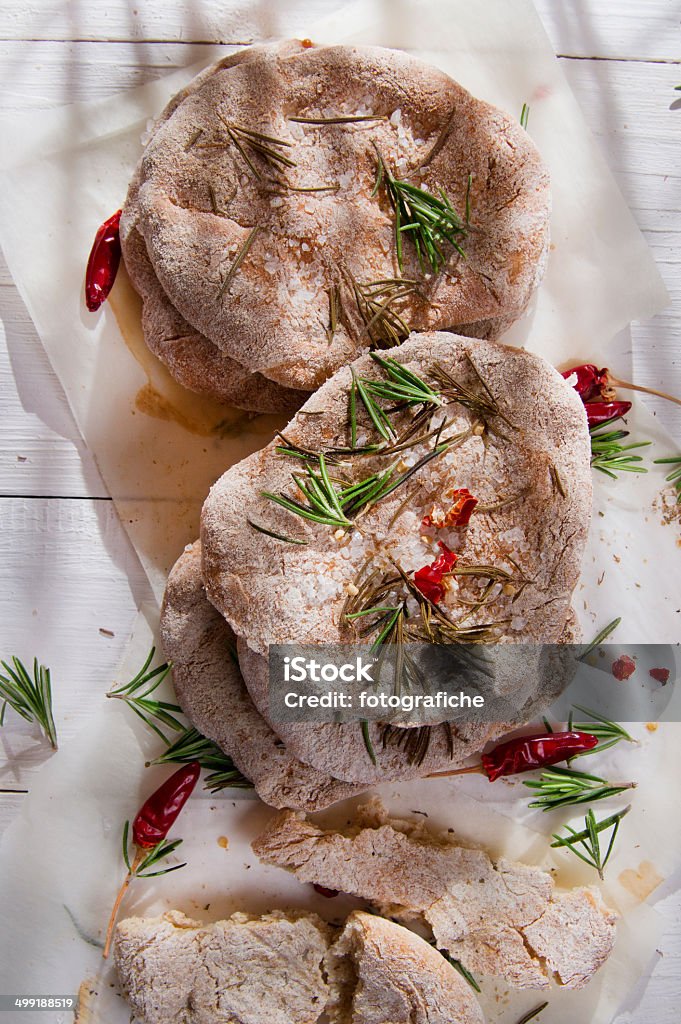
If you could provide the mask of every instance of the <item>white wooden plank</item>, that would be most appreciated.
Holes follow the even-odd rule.
[[[673,0],[620,0],[608,2],[601,0],[572,0],[568,3],[553,0],[533,0],[557,54],[576,57],[675,61],[678,65],[681,55],[680,12],[678,3]]]
[[[681,273],[681,167],[679,163],[679,120],[681,113],[676,104],[679,69],[673,65],[582,61],[566,61],[563,68],[590,126],[603,148],[609,164],[649,244],[671,296],[671,306],[652,320],[632,327],[635,349],[634,374],[637,383],[681,395]],[[681,441],[681,408],[662,401],[652,401],[652,406],[666,427]]]
[[[35,656],[52,670],[54,712],[59,739],[62,744],[87,722],[93,705],[104,697],[126,643],[139,605],[151,601],[148,581],[109,501],[16,499],[0,498],[0,660],[17,655],[29,666]],[[0,789],[27,789],[33,772],[49,758],[50,747],[40,739],[36,729],[8,709],[0,735]]]
[[[133,5],[127,0],[91,0],[86,4],[66,3],[62,0],[34,0],[27,4],[5,2],[0,9],[0,39],[67,40],[213,42],[249,42],[282,35],[306,35],[318,17],[343,5],[341,0],[289,0],[285,5],[275,0],[262,0],[258,3],[245,3],[241,0],[195,0],[191,4],[178,0],[170,0],[162,5],[140,0]],[[674,0],[619,0],[617,4],[593,0],[573,0],[569,4],[546,0],[536,0],[536,5],[557,53],[570,56],[679,61],[679,9]]]
[[[0,447],[0,495],[48,495],[109,497],[97,468],[94,458],[80,438],[65,396],[16,289],[10,285],[0,285],[0,393],[0,403],[3,410],[3,441]]]

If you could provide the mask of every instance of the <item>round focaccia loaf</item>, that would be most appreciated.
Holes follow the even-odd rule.
[[[192,725],[229,755],[242,773],[252,781],[260,799],[274,807],[317,810],[362,792],[365,787],[349,785],[318,772],[294,758],[255,708],[244,684],[236,657],[235,636],[228,625],[206,598],[201,577],[201,550],[199,541],[186,549],[171,571],[165,592],[160,625],[165,655],[173,664],[173,678],[177,699]]]
[[[460,439],[420,468],[397,489],[361,514],[357,528],[343,530],[304,519],[263,495],[264,491],[303,500],[292,481],[292,472],[305,476],[302,460],[277,453],[275,442],[228,470],[212,488],[202,512],[202,570],[207,596],[254,652],[266,655],[270,644],[346,642],[354,637],[343,617],[347,598],[370,569],[388,572],[396,561],[407,575],[434,560],[441,540],[460,556],[455,571],[477,575],[458,575],[440,607],[455,623],[459,617],[467,628],[498,624],[486,638],[513,642],[556,643],[563,633],[580,567],[591,515],[590,443],[584,408],[577,394],[549,364],[537,356],[495,342],[470,340],[446,333],[415,335],[391,353],[397,361],[432,384],[435,365],[478,401],[490,395],[498,410],[485,427],[476,411],[453,400],[435,411],[434,423],[446,418],[439,440]],[[310,399],[283,432],[289,442],[311,451],[348,446],[348,397],[354,375],[385,382],[385,372],[367,355],[337,373]],[[480,500],[467,527],[425,530],[421,520],[435,507],[446,508],[450,489],[466,487]],[[384,470],[400,458],[394,477],[433,450],[434,437],[395,456],[359,456],[352,459],[352,469],[330,467],[354,481]],[[358,402],[358,443],[375,442]],[[258,533],[251,523],[304,543],[294,544]],[[489,581],[495,584],[477,610],[460,601],[479,600]],[[408,410],[395,418],[397,428],[404,431],[411,421]],[[489,566],[507,576],[484,575]]]
[[[163,292],[185,320],[230,358],[290,388],[312,390],[369,344],[381,325],[365,302],[375,282],[390,282],[377,301],[390,300],[390,310],[414,330],[461,326],[465,333],[494,336],[521,315],[543,270],[548,246],[549,183],[547,171],[527,134],[512,117],[474,98],[442,72],[400,52],[368,47],[303,47],[298,41],[251,49],[247,58],[217,63],[183,91],[165,111],[146,148],[139,166],[138,225]],[[384,184],[372,195],[379,153],[394,176],[439,196],[442,189],[462,220],[469,209],[469,230],[460,235],[466,258],[444,242],[445,265],[436,273],[421,268],[409,233],[402,233],[403,262],[400,270],[395,243],[395,217]],[[328,123],[334,119],[373,116],[378,119]],[[408,283],[389,284],[398,275]]]
[[[308,393],[283,387],[257,373],[250,373],[242,364],[227,356],[214,344],[195,330],[172,305],[156,276],[148,256],[145,243],[137,228],[136,188],[134,181],[130,187],[125,211],[121,219],[120,237],[125,266],[133,286],[143,300],[142,327],[147,346],[166,366],[177,381],[190,390],[238,407],[257,412],[293,412],[303,403]]]
[[[469,985],[448,961],[424,939],[396,923],[362,911],[355,911],[348,918],[341,934],[326,955],[325,964],[331,993],[325,1010],[332,1024],[485,1024],[482,1011]]]

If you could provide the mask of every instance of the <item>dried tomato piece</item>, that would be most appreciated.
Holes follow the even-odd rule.
[[[636,670],[636,665],[633,659],[627,655],[622,655],[612,664],[612,673],[615,678],[620,681],[624,681],[630,678]]]
[[[455,501],[444,516],[438,516],[426,515],[422,521],[422,529],[433,527],[440,529],[446,527],[458,527],[468,525],[472,514],[479,501],[467,488],[458,488],[447,493]]]
[[[423,567],[415,572],[414,577],[415,587],[429,600],[435,604],[441,603],[447,591],[443,577],[453,569],[458,559],[457,555],[443,542],[439,540],[438,544],[442,553],[429,565]]]
[[[670,671],[668,668],[654,668],[649,671],[649,675],[654,679],[664,685],[669,681]]]

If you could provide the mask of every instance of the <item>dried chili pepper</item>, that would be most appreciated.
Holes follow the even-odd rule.
[[[481,756],[482,766],[490,781],[495,781],[498,777],[515,774],[559,763],[587,750],[593,749],[598,744],[598,738],[592,734],[574,731],[541,734],[516,738],[501,744]]]
[[[115,280],[120,262],[121,250],[119,225],[122,210],[119,210],[106,221],[97,230],[88,261],[85,280],[85,297],[88,310],[94,312],[104,303],[110,292]]]
[[[446,590],[444,578],[447,573],[451,572],[459,557],[443,542],[439,540],[438,545],[442,552],[432,563],[417,570],[414,575],[414,584],[423,595],[434,604],[438,604],[443,600]]]
[[[668,668],[654,668],[649,670],[649,675],[655,680],[665,686],[669,680],[670,672]]]
[[[616,377],[606,368],[599,369],[595,364],[585,363],[571,368],[562,372],[562,376],[569,381],[574,376],[573,386],[585,404],[597,397],[609,403],[615,396],[616,388],[621,388],[637,391],[666,399],[675,403],[681,405],[681,399],[658,390],[622,380]]]
[[[161,871],[149,871],[150,867],[176,849],[181,839],[165,845],[164,840],[196,785],[200,775],[200,764],[195,761],[183,766],[171,776],[145,801],[133,822],[132,833],[136,851],[131,863],[128,853],[128,821],[123,832],[123,851],[128,872],[117,894],[108,924],[102,957],[108,958],[115,923],[122,900],[131,882],[134,877],[152,877],[165,872]],[[165,869],[166,872],[176,870],[176,866]]]
[[[421,522],[422,529],[433,527],[440,529],[447,527],[459,527],[468,525],[472,514],[479,501],[467,488],[459,488],[448,492],[448,496],[455,500],[444,516],[426,515]]]
[[[627,655],[622,655],[613,663],[611,671],[614,677],[619,681],[625,681],[631,677],[636,670],[636,664],[634,660]]]
[[[161,785],[144,803],[133,822],[133,841],[139,847],[147,849],[154,847],[165,838],[197,783],[200,773],[200,766],[198,762],[192,762],[183,766]]]
[[[597,396],[602,397],[610,397],[612,389],[609,380],[609,372],[607,368],[600,369],[594,364],[583,364],[562,372],[562,376],[569,381],[573,375],[576,379],[572,385],[585,403]]]
[[[620,418],[626,415],[630,410],[632,406],[632,402],[622,401],[613,401],[609,402],[592,402],[585,404],[585,409],[588,423],[590,427],[606,423],[612,420]]]
[[[517,737],[500,744],[481,756],[481,764],[446,772],[436,773],[429,777],[442,777],[483,771],[491,782],[502,776],[516,774],[556,764],[596,747],[599,739],[593,734],[572,730]]]

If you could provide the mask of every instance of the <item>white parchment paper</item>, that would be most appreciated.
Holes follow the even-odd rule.
[[[193,401],[172,383],[161,366],[140,352],[139,307],[122,274],[107,306],[95,316],[85,310],[81,285],[94,229],[121,204],[148,120],[198,69],[192,68],[111,100],[6,120],[0,179],[0,237],[7,261],[135,547],[159,596],[170,564],[198,530],[198,514],[209,485],[229,464],[263,444],[278,421]],[[553,245],[546,278],[527,318],[508,336],[558,363],[590,357],[626,375],[629,369],[627,324],[662,309],[667,295],[640,234],[588,132],[530,2],[526,0],[489,0],[483,5],[457,0],[367,0],[343,8],[306,33],[317,41],[355,41],[403,47],[442,67],[474,92],[518,115],[524,101],[531,107],[529,128],[554,175]],[[13,884],[3,885],[0,990],[75,991],[86,973],[92,980],[91,1021],[122,1024],[129,1019],[96,948],[122,869],[119,845],[121,824],[153,786],[142,764],[155,749],[151,735],[138,729],[125,712],[103,701],[87,730],[49,761],[0,847],[0,876]],[[666,723],[655,734],[640,730],[641,746],[598,765],[641,782],[608,873],[607,899],[624,912],[615,954],[593,984],[582,993],[551,992],[551,1024],[608,1023],[650,961],[658,932],[657,914],[641,900],[654,896],[655,879],[672,880],[679,868],[681,837],[659,780],[679,777],[680,728]],[[677,642],[679,520],[662,525],[660,470],[614,482],[597,478],[595,517],[576,606],[587,635],[621,614],[627,641]],[[271,812],[243,794],[192,799],[182,816],[184,870],[135,888],[126,907],[128,913],[154,912],[172,905],[209,920],[241,908],[261,911],[275,905],[313,906],[327,916],[345,913],[350,903],[323,901],[281,872],[256,866],[247,844]],[[487,790],[480,779],[387,786],[384,795],[391,810],[423,811],[467,840],[557,868],[559,881],[572,883],[582,869],[559,855],[548,861],[546,835],[556,823],[526,812],[517,785]],[[539,1001],[535,993],[508,998],[500,986],[488,982],[483,999],[488,1021],[512,1022]],[[639,403],[629,421],[633,436],[654,441],[650,457],[673,454],[673,444]],[[134,675],[151,641],[150,629],[142,617],[120,679]],[[286,36],[286,6],[281,4],[276,32]],[[207,48],[206,64],[226,52]],[[222,834],[230,840],[226,852],[216,841]]]

